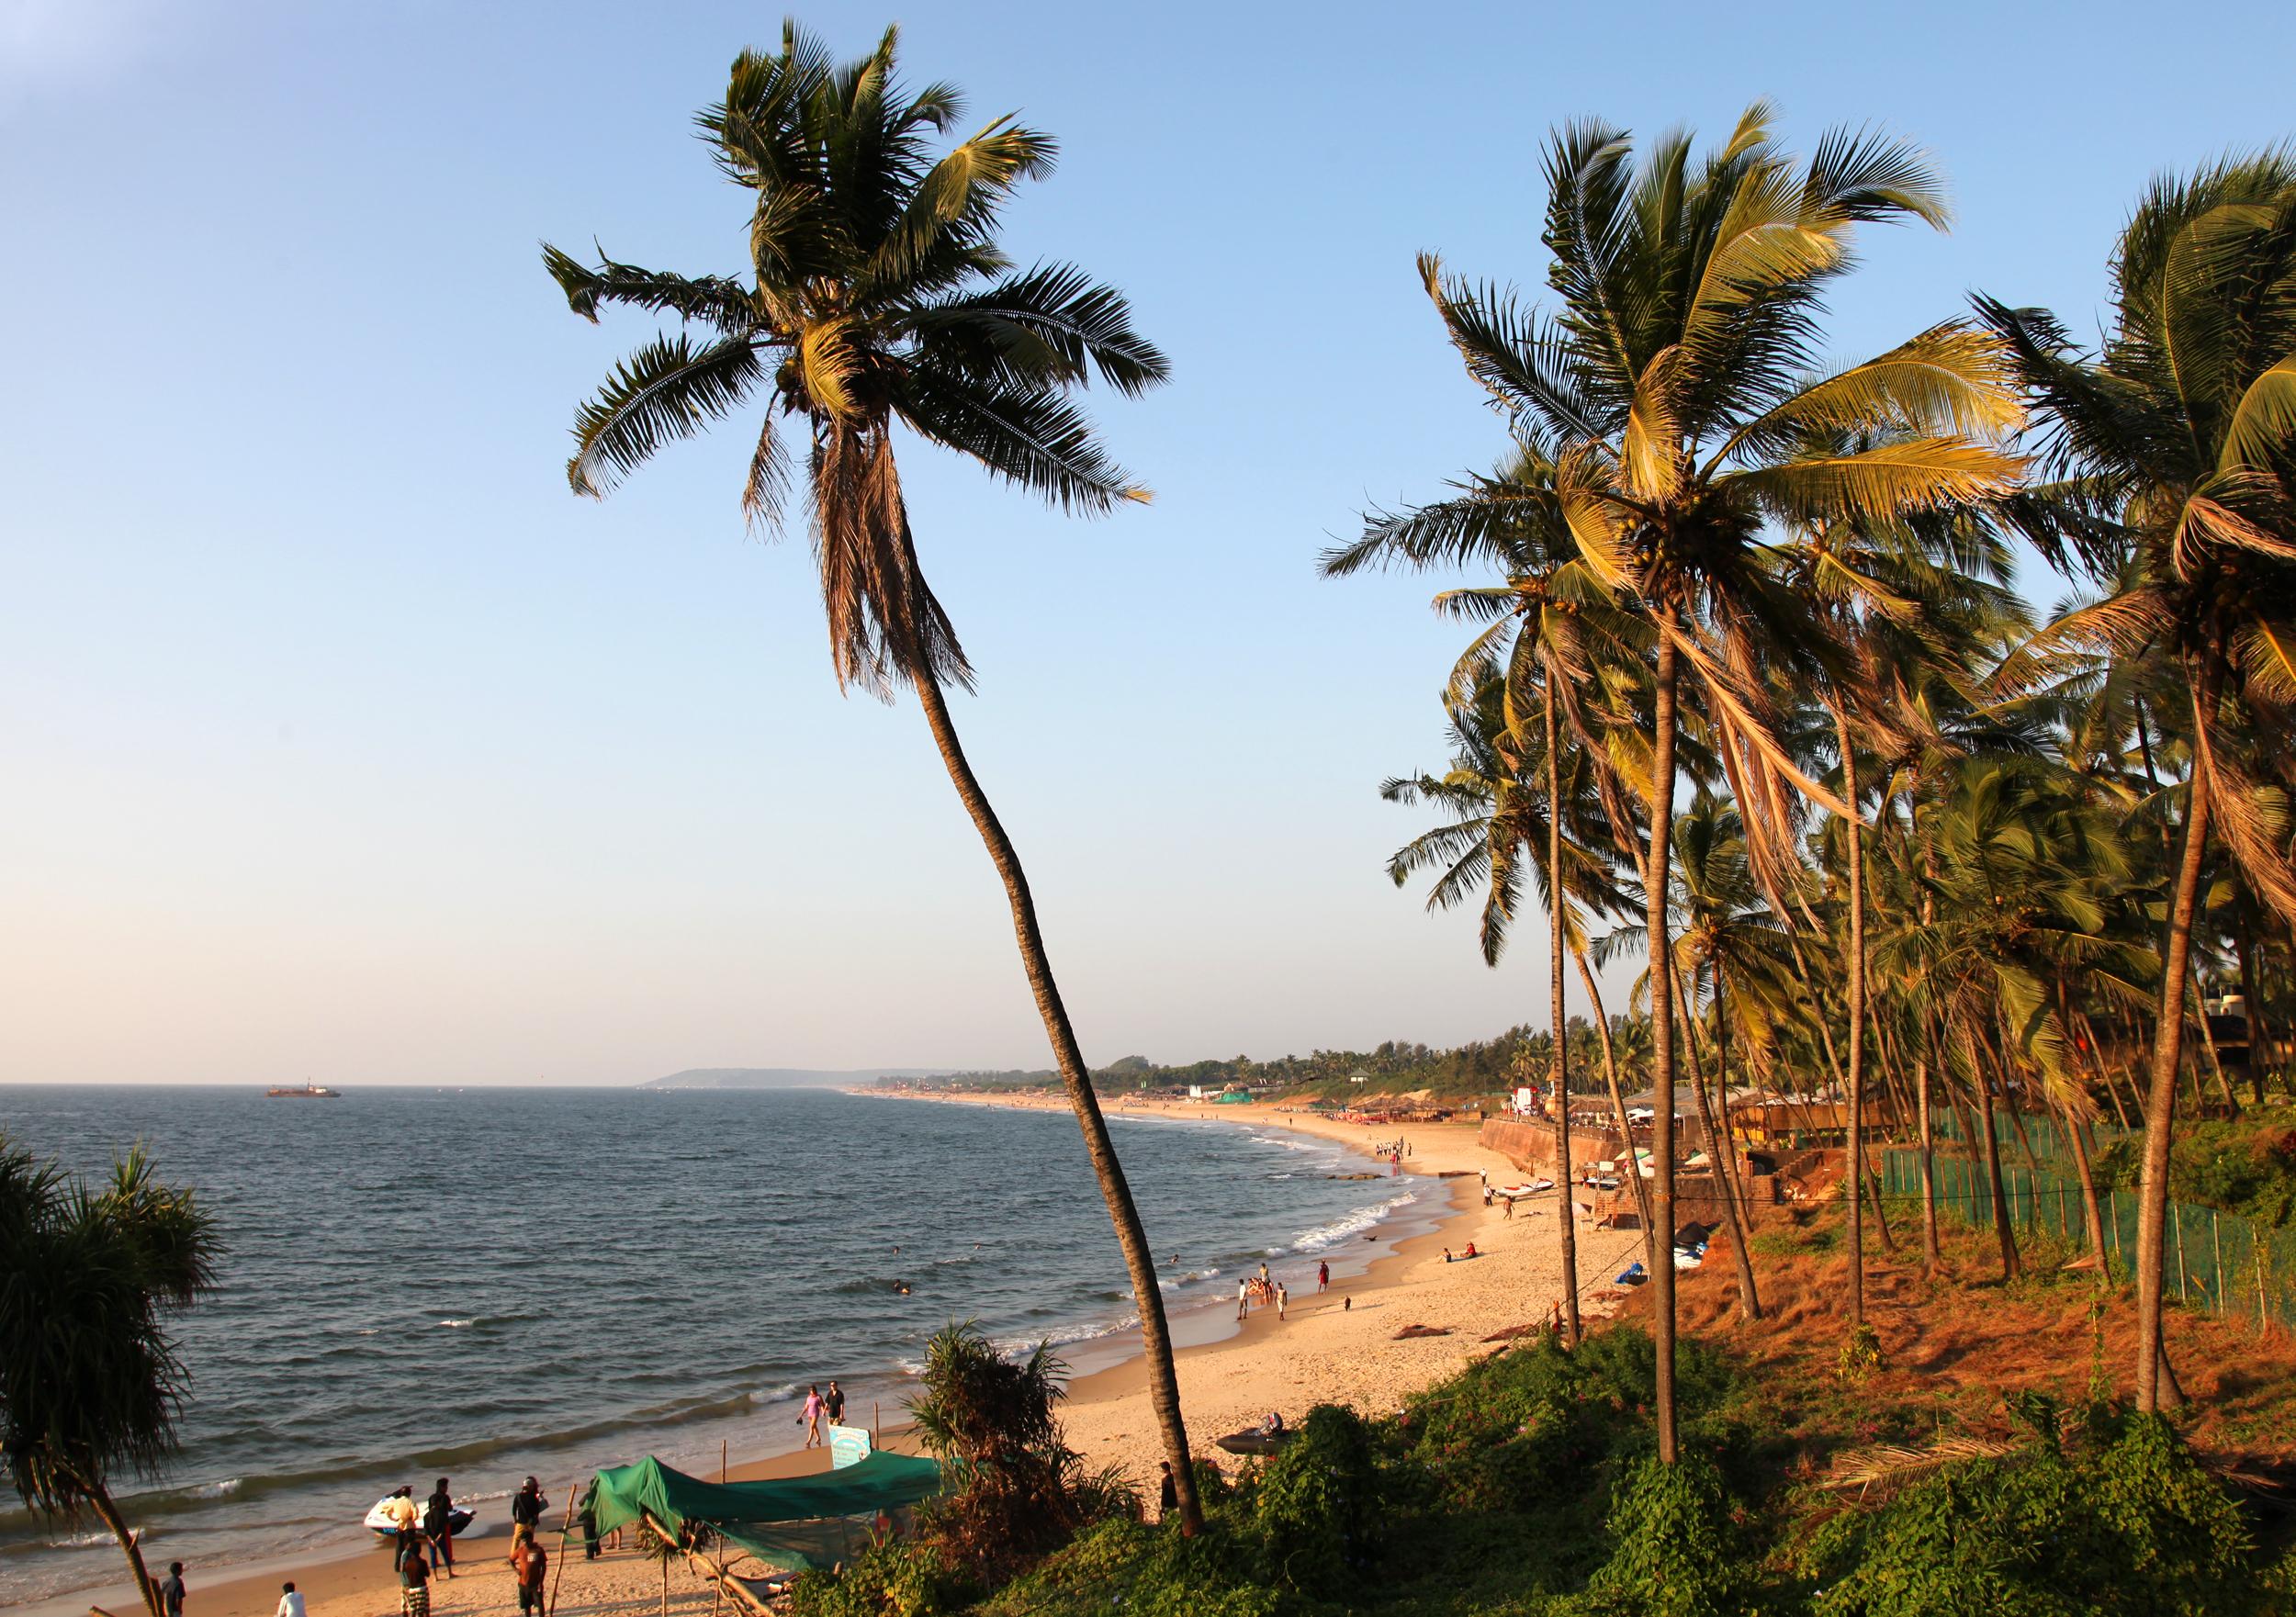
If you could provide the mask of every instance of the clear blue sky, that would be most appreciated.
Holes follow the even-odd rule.
[[[642,329],[579,323],[539,269],[538,238],[693,272],[738,270],[742,209],[688,133],[737,47],[777,37],[773,7],[0,0],[6,389],[0,396],[0,1080],[626,1081],[692,1064],[1043,1064],[998,891],[914,711],[836,694],[803,538],[766,546],[741,528],[739,434],[669,454],[603,506],[568,496],[561,472],[571,408]],[[1411,264],[1428,247],[1465,273],[1539,283],[1540,138],[1570,115],[1719,132],[1752,95],[1774,95],[1799,147],[1832,122],[1876,120],[1933,147],[1959,198],[1954,235],[1874,232],[1834,326],[1847,357],[1954,312],[1975,286],[2094,325],[2108,242],[2149,174],[2290,133],[2290,8],[2248,2],[2167,17],[2155,7],[1102,6],[1029,3],[903,8],[908,75],[955,80],[981,116],[1016,108],[1063,141],[1062,168],[1009,212],[1015,250],[1072,258],[1129,290],[1176,381],[1102,420],[1157,503],[1101,523],[1068,522],[922,450],[905,467],[927,562],[984,676],[956,715],[1027,861],[1089,1058],[1276,1054],[1400,1037],[1449,1043],[1544,1016],[1537,940],[1485,971],[1467,915],[1429,918],[1379,869],[1415,820],[1375,797],[1381,776],[1443,762],[1435,695],[1458,634],[1425,613],[1428,580],[1318,581],[1312,558],[1369,503],[1419,499],[1498,452],[1501,432],[1446,348]],[[891,13],[840,2],[801,14],[846,55],[864,50]]]

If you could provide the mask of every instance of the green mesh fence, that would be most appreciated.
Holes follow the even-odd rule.
[[[2185,1305],[2232,1319],[2296,1330],[2296,1230],[2275,1230],[2236,1215],[2172,1200],[2164,1234],[2164,1270],[2168,1294]],[[2077,1246],[2086,1244],[2085,1218],[2078,1181],[2004,1163],[2000,1189],[2013,1228],[2052,1233]],[[1983,1162],[1936,1152],[1931,1159],[1934,1190],[1940,1214],[1973,1229],[1992,1229],[1992,1187]],[[2106,1250],[2122,1275],[2133,1264],[2138,1243],[2139,1202],[2133,1194],[2108,1191],[2099,1200]],[[1882,1152],[1885,1195],[1918,1200],[1921,1193],[1920,1155],[1915,1151],[1894,1149]]]
[[[2070,1164],[2076,1160],[2062,1122],[2054,1117],[1999,1109],[1995,1112],[1997,1136],[2002,1153],[2022,1156],[2027,1149],[2039,1160]],[[1952,1107],[1941,1106],[1932,1111],[1932,1130],[1937,1139],[1975,1146],[1981,1142],[1969,1115]],[[2126,1132],[2110,1123],[2099,1121],[2088,1128],[2087,1136],[2091,1158]]]

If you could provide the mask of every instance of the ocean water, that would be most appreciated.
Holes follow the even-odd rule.
[[[1048,1338],[1081,1368],[1109,1360],[1135,1319],[1120,1253],[1070,1116],[796,1092],[354,1089],[335,1100],[276,1100],[251,1088],[0,1086],[0,1131],[74,1170],[96,1172],[141,1139],[167,1179],[197,1185],[225,1242],[218,1290],[176,1320],[177,1342],[192,1377],[180,1456],[164,1477],[121,1484],[150,1557],[205,1566],[298,1556],[363,1542],[357,1518],[386,1490],[446,1475],[486,1525],[502,1521],[508,1493],[531,1471],[561,1506],[571,1479],[648,1452],[696,1469],[796,1446],[796,1407],[808,1383],[843,1382],[850,1420],[897,1420],[928,1336],[961,1318],[1015,1347]],[[1181,1315],[1231,1299],[1237,1272],[1263,1262],[1297,1283],[1324,1256],[1351,1272],[1374,1252],[1360,1237],[1413,1199],[1410,1182],[1332,1177],[1366,1171],[1366,1158],[1283,1129],[1111,1115],[1116,1140],[1163,1268],[1168,1307]],[[123,1581],[123,1561],[100,1528],[52,1529],[0,1499],[0,1605],[25,1604]]]

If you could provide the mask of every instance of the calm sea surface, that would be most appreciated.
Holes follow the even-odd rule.
[[[388,1488],[447,1475],[487,1525],[528,1470],[562,1503],[569,1478],[646,1452],[713,1468],[724,1441],[737,1457],[794,1446],[796,1401],[808,1382],[843,1381],[851,1419],[896,1418],[926,1338],[955,1318],[1015,1345],[1048,1337],[1085,1362],[1134,1321],[1125,1274],[1072,1117],[815,1092],[355,1089],[337,1100],[275,1100],[252,1088],[0,1086],[0,1131],[74,1170],[96,1172],[141,1138],[168,1180],[194,1184],[219,1218],[225,1248],[219,1289],[177,1320],[178,1343],[193,1378],[179,1459],[165,1477],[123,1485],[152,1557],[212,1566],[359,1542],[358,1517]],[[1367,1257],[1358,1233],[1411,1197],[1404,1184],[1326,1177],[1364,1171],[1365,1159],[1283,1130],[1114,1117],[1115,1135],[1139,1202],[1176,1308],[1230,1296],[1237,1270],[1264,1260],[1297,1281],[1322,1256]],[[0,1606],[124,1580],[118,1548],[99,1532],[48,1530],[17,1508],[0,1508]]]

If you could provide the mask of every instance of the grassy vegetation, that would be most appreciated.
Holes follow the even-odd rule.
[[[2196,1402],[2171,1420],[2130,1414],[2110,1375],[2124,1364],[2131,1303],[2033,1253],[2033,1274],[2007,1287],[1991,1281],[1981,1240],[1949,1230],[1938,1275],[1885,1260],[1871,1271],[1878,1363],[1847,1369],[1830,1297],[1844,1272],[1837,1220],[1821,1215],[1774,1226],[1759,1238],[1772,1319],[1733,1327],[1725,1264],[1684,1275],[1685,1342],[1678,1371],[1685,1463],[1669,1470],[1653,1460],[1653,1353],[1637,1297],[1572,1353],[1536,1335],[1492,1354],[1383,1420],[1322,1406],[1277,1459],[1208,1483],[1204,1536],[1112,1517],[994,1591],[955,1575],[933,1536],[879,1549],[841,1578],[810,1578],[800,1586],[798,1617],[971,1612],[979,1617],[1335,1617],[1343,1611],[1430,1617],[1776,1612],[1824,1617],[1913,1617],[1913,1613],[2268,1612],[2296,1610],[2296,1525],[2264,1481],[2296,1478],[2296,1345],[2178,1313],[2170,1339]]]

